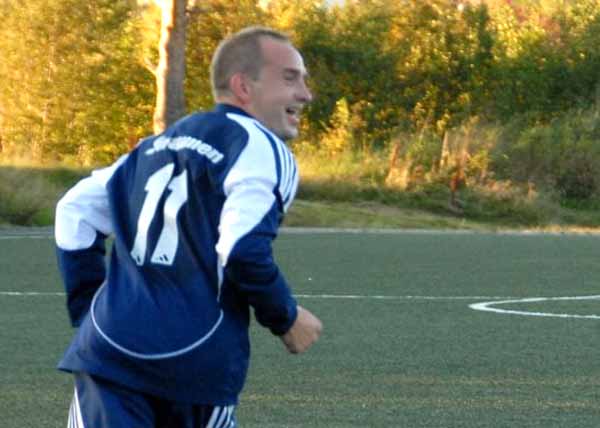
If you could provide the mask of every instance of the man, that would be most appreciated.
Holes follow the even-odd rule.
[[[109,167],[95,171],[69,191],[57,204],[55,231],[59,264],[67,292],[67,306],[73,326],[80,327],[58,367],[75,375],[75,391],[69,417],[69,427],[111,428],[182,427],[236,427],[234,409],[246,377],[249,355],[248,325],[251,306],[258,322],[279,336],[290,353],[305,352],[320,335],[321,323],[313,314],[297,305],[284,278],[273,259],[271,244],[297,190],[298,176],[294,158],[282,141],[297,136],[301,109],[313,98],[305,83],[306,72],[302,57],[285,36],[264,27],[251,27],[221,42],[212,60],[211,79],[217,106],[213,112],[193,114],[178,121],[162,134],[142,140],[136,148]],[[104,260],[104,240],[110,234],[114,239],[108,272]]]

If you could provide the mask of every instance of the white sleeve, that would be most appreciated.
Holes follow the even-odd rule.
[[[277,173],[273,151],[267,139],[257,130],[256,135],[250,135],[248,143],[229,172],[223,184],[224,192],[227,198],[222,209],[219,227],[219,240],[216,246],[221,268],[225,266],[231,252],[238,241],[252,230],[262,221],[273,206],[275,199],[274,189],[277,184]]]
[[[94,171],[91,176],[81,180],[62,197],[56,206],[55,225],[55,238],[57,246],[64,250],[79,250],[88,248],[94,243],[98,231],[108,236],[113,232],[113,228],[110,213],[108,196],[106,188],[106,184],[117,168],[125,160],[126,155],[120,158],[117,162],[109,167]]]

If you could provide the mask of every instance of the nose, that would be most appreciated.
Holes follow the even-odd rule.
[[[297,96],[298,100],[304,103],[309,103],[313,100],[313,96],[304,79],[301,83]]]

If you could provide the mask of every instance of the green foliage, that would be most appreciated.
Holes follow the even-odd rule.
[[[331,120],[331,127],[322,136],[320,145],[330,156],[334,156],[343,152],[351,149],[351,145],[353,141],[351,126],[351,114],[346,99],[343,98],[336,103],[336,107]]]
[[[506,127],[505,135],[500,135],[496,146],[490,156],[493,168],[501,177],[510,178],[522,182],[534,182],[543,187],[556,191],[560,197],[566,200],[586,200],[600,197],[600,187],[595,172],[600,164],[600,148],[597,143],[600,133],[600,114],[596,109],[590,110],[572,110],[548,123],[531,123],[526,120],[514,121]]]
[[[353,137],[363,146],[382,147],[393,133],[395,128],[407,114],[399,115],[394,103],[398,98],[394,95],[399,91],[398,82],[390,74],[394,68],[396,60],[393,52],[385,49],[384,41],[391,25],[393,2],[381,0],[358,1],[346,2],[344,7],[336,7],[332,9],[319,9],[315,7],[304,15],[311,18],[310,22],[300,16],[294,27],[297,43],[304,56],[312,77],[311,81],[313,89],[317,97],[308,110],[309,128],[308,135],[316,135],[330,128],[337,100],[345,98],[352,113]]]
[[[190,110],[207,109],[211,107],[213,103],[209,77],[209,69],[212,55],[219,42],[228,35],[233,33],[248,25],[264,24],[267,19],[265,11],[258,7],[258,0],[242,0],[234,2],[229,2],[221,0],[198,1],[198,9],[192,10],[188,19],[186,53],[187,59],[186,96],[188,104]]]
[[[127,1],[99,0],[83,3],[72,0],[52,0],[41,2],[29,2],[25,5],[21,2],[8,1],[2,12],[4,24],[0,30],[0,50],[6,53],[0,66],[0,94],[3,101],[0,125],[4,151],[11,155],[29,155],[39,161],[57,158],[73,158],[85,163],[104,162],[121,153],[143,133],[148,111],[145,106],[152,93],[152,81],[145,79],[143,70],[132,60],[137,36],[130,27],[132,5]]]
[[[431,127],[441,135],[448,126],[455,126],[471,114],[475,114],[480,107],[476,102],[485,95],[485,78],[492,63],[491,49],[494,43],[488,29],[489,17],[485,4],[475,7],[468,5],[462,10],[457,7],[455,2],[444,0],[425,2],[415,0],[402,7],[403,12],[395,15],[394,26],[391,36],[399,57],[396,69],[403,88],[404,107],[411,112],[411,123],[417,128]]]
[[[488,83],[495,102],[494,112],[501,120],[508,120],[515,114],[534,113],[545,122],[563,111],[576,107],[589,106],[595,102],[598,60],[597,49],[599,37],[600,4],[595,0],[579,0],[575,2],[533,2],[516,6],[510,3],[504,3],[494,10],[493,29],[497,43],[494,52],[496,59],[492,77]]]
[[[348,0],[330,7],[319,1],[287,0],[227,2],[223,0],[191,2],[188,19],[186,96],[190,111],[212,106],[208,70],[214,48],[224,36],[252,24],[270,25],[288,32],[305,57],[315,101],[307,108],[301,139],[296,145],[316,171],[330,171],[353,182],[369,182],[368,188],[391,186],[409,191],[434,185],[444,189],[461,174],[466,188],[477,186],[492,188],[499,182],[547,190],[565,204],[599,199],[600,185],[594,173],[600,166],[599,131],[600,88],[597,71],[600,67],[600,3],[596,0],[549,0],[466,2],[459,7],[455,0]],[[53,159],[70,163],[105,164],[125,152],[150,131],[153,105],[154,78],[150,70],[156,62],[160,8],[150,1],[142,5],[130,0],[95,0],[84,3],[71,0],[0,1],[0,41],[0,157],[29,156],[42,163]]]

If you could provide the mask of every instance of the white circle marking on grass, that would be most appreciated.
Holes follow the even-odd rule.
[[[474,310],[490,312],[502,314],[528,316],[565,318],[584,319],[591,319],[600,320],[600,315],[596,315],[592,314],[588,315],[561,313],[526,311],[498,308],[494,306],[500,305],[552,301],[595,300],[600,299],[600,295],[591,295],[589,296],[576,296],[554,297],[536,297],[516,299],[506,300],[499,300],[477,303],[469,305],[470,308]]]

